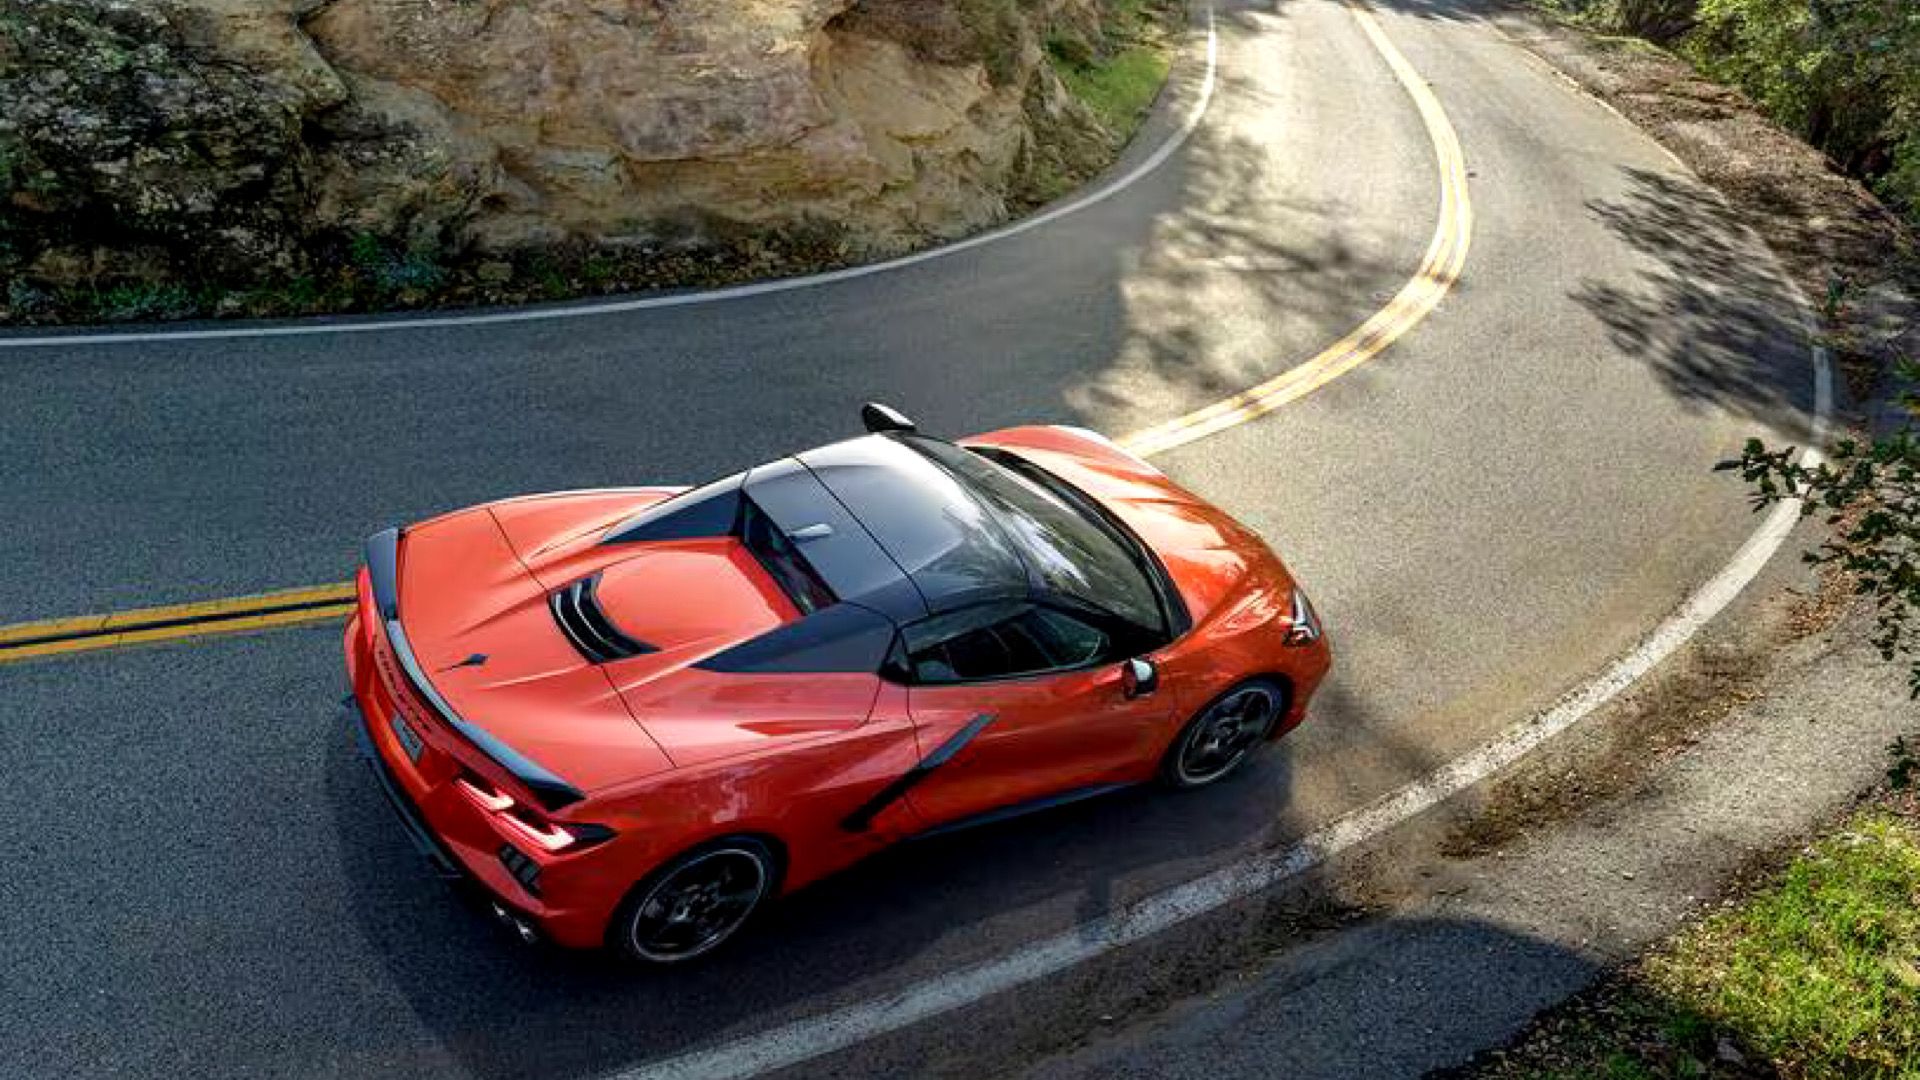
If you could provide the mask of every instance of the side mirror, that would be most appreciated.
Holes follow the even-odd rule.
[[[881,403],[869,402],[862,407],[861,415],[866,430],[872,433],[897,432],[912,432],[916,430],[915,423],[896,409]]]
[[[1142,658],[1132,658],[1124,663],[1122,673],[1122,689],[1124,697],[1131,700],[1151,694],[1158,688],[1158,672],[1154,664]]]

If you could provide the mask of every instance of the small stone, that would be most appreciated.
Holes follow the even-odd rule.
[[[476,277],[484,283],[497,285],[509,282],[514,277],[514,269],[511,263],[501,260],[492,260],[481,263],[476,270]]]
[[[1746,1058],[1730,1040],[1723,1036],[1718,1039],[1716,1047],[1716,1056],[1719,1060],[1735,1065],[1742,1065],[1746,1064]]]

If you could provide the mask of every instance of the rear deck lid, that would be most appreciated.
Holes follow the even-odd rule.
[[[475,730],[462,733],[509,771],[518,771],[515,755],[582,792],[670,768],[671,762],[635,720],[606,676],[569,644],[556,625],[543,586],[520,561],[487,511],[476,510],[441,518],[409,531],[400,545],[397,610],[419,672],[461,722]]]

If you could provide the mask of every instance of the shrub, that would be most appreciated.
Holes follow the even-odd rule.
[[[1692,30],[1696,22],[1698,0],[1619,0],[1616,21],[1621,30],[1664,44],[1677,40]]]
[[[1804,514],[1824,513],[1833,534],[1805,557],[1810,563],[1835,565],[1852,575],[1857,592],[1873,601],[1877,623],[1873,642],[1885,659],[1911,658],[1910,683],[1912,695],[1920,700],[1920,427],[1910,425],[1872,441],[1840,440],[1823,463],[1810,467],[1795,459],[1795,449],[1770,449],[1757,439],[1749,440],[1740,459],[1722,462],[1717,469],[1738,470],[1751,486],[1758,507],[1800,497]],[[1905,378],[1920,382],[1920,365],[1902,364]],[[1920,413],[1920,393],[1903,402]]]
[[[1801,134],[1848,172],[1874,184],[1882,196],[1910,215],[1920,215],[1920,12],[1910,0],[1700,0],[1699,25],[1687,42],[1687,52],[1707,73],[1740,86],[1780,122]]]

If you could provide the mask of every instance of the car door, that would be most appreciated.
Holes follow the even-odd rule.
[[[1076,612],[1040,604],[1019,602],[978,605],[904,629],[894,668],[909,683],[908,706],[923,757],[950,752],[913,787],[907,799],[930,825],[940,825],[999,809],[1090,788],[1142,779],[1150,771],[1154,752],[1165,737],[1172,712],[1171,696],[1163,691],[1129,698],[1123,687],[1124,637]]]

